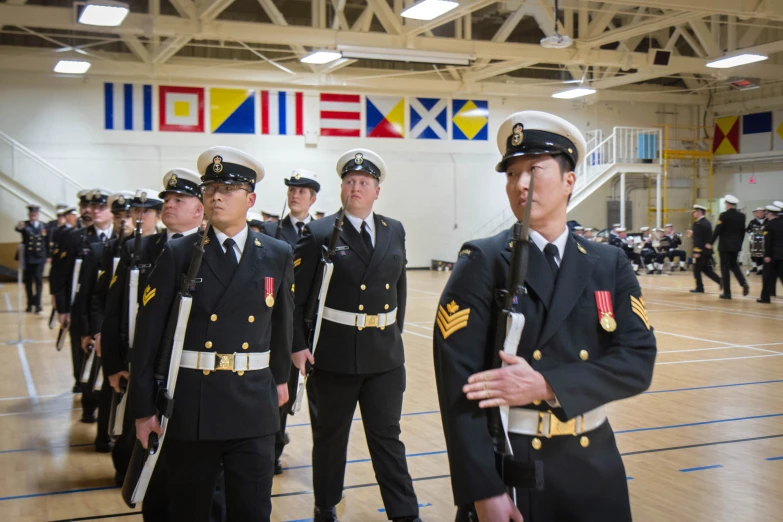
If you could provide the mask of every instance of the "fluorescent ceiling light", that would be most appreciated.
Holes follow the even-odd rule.
[[[556,93],[551,96],[554,98],[567,99],[571,99],[589,95],[593,94],[597,91],[595,89],[585,88],[575,88]]]
[[[119,26],[124,20],[130,11],[127,4],[110,0],[95,0],[87,3],[78,19],[79,23],[88,25],[103,26]]]
[[[58,73],[71,74],[82,74],[86,72],[91,66],[91,62],[81,61],[61,60],[54,66],[54,72]]]
[[[746,53],[734,56],[721,58],[707,63],[706,66],[713,68],[730,68],[744,65],[769,59],[767,56],[755,54]]]
[[[357,59],[368,59],[425,63],[451,65],[468,65],[475,57],[463,54],[439,52],[427,52],[414,50],[398,49],[392,49],[338,45],[338,49],[341,51],[344,58]]]
[[[402,12],[400,16],[408,18],[427,21],[432,20],[456,8],[459,4],[456,2],[444,0],[425,0],[410,7]]]
[[[329,51],[316,51],[305,57],[300,59],[301,63],[316,64],[326,64],[341,58],[342,56],[341,52]]]

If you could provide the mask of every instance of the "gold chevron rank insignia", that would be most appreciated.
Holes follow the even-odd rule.
[[[101,270],[100,270],[97,277],[99,279],[103,276],[105,271]]]
[[[118,278],[119,277],[115,274],[112,278],[110,282],[109,287],[110,288],[114,285]]]
[[[632,310],[644,323],[648,330],[652,329],[651,328],[645,307],[644,301],[642,297],[637,298],[632,295],[630,297]]]
[[[146,306],[151,299],[155,297],[156,293],[156,289],[151,289],[149,285],[148,284],[144,291],[142,299],[143,305],[144,306]]]
[[[453,300],[445,307],[439,306],[436,322],[444,340],[457,331],[467,326],[471,309],[467,308],[462,310]]]
[[[300,258],[296,258],[298,259],[295,259],[293,264],[295,269],[296,268],[300,265],[301,265],[302,259]]]

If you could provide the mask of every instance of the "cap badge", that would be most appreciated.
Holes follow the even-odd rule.
[[[125,203],[125,198],[122,196],[121,196],[117,198],[117,203],[120,205],[124,205]]]
[[[171,179],[169,181],[169,186],[174,187],[177,185],[178,179],[176,175],[172,175]]]
[[[223,168],[222,163],[223,159],[222,157],[218,155],[213,158],[213,172],[218,173],[222,172]]]
[[[523,131],[524,127],[521,123],[517,123],[512,130],[512,139],[511,141],[513,146],[518,146],[522,144],[524,137]]]
[[[357,153],[354,160],[355,162],[355,164],[360,165],[364,162],[363,154],[361,153]]]
[[[296,173],[294,177],[297,181],[298,180],[301,178],[301,174],[300,173]]]

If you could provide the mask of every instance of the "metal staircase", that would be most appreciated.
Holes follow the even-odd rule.
[[[587,132],[586,137],[588,151],[584,160],[576,170],[576,181],[568,207],[569,212],[583,202],[599,188],[618,174],[640,173],[660,176],[662,172],[661,153],[661,128],[614,127],[612,133],[604,139],[600,130]],[[491,218],[474,232],[472,239],[494,235],[501,230],[510,227],[516,218],[508,207]]]

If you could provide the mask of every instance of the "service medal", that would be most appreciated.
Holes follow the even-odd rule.
[[[612,332],[616,330],[617,326],[613,313],[611,295],[609,291],[596,291],[595,294],[599,323],[604,330],[608,332]]]
[[[265,302],[268,307],[273,307],[275,302],[274,297],[274,277],[265,277]]]

